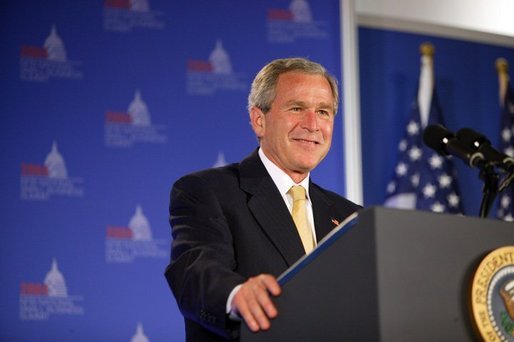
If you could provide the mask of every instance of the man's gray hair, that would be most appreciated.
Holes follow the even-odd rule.
[[[338,84],[336,78],[330,74],[322,65],[304,58],[286,58],[273,60],[261,69],[253,81],[250,93],[248,99],[248,111],[255,106],[265,113],[269,111],[276,95],[276,86],[280,75],[287,72],[296,72],[314,75],[320,75],[326,78],[330,85],[334,101],[334,114],[337,113],[339,98]]]

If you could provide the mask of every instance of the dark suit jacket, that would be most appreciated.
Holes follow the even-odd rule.
[[[181,178],[173,186],[170,202],[170,221],[173,239],[170,265],[166,269],[165,275],[185,320],[187,341],[222,341],[238,337],[240,324],[229,320],[225,312],[227,297],[235,286],[258,274],[267,273],[278,276],[304,254],[303,247],[291,216],[278,190],[255,151],[240,163],[199,172]],[[317,239],[321,239],[336,226],[335,220],[340,222],[361,207],[310,182],[309,193],[312,203]]]

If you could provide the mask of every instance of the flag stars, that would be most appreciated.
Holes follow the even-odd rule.
[[[508,147],[504,149],[504,153],[511,157],[514,157],[514,148],[511,146]]]
[[[449,188],[451,184],[452,180],[452,177],[444,173],[438,177],[438,181],[441,188]]]
[[[500,131],[502,146],[502,151],[510,157],[514,157],[514,93],[509,86],[505,95],[504,103],[504,107],[501,113],[502,116],[501,121],[502,127]],[[510,222],[514,222],[514,188],[508,188],[506,192],[501,195],[499,199],[499,203],[497,213],[497,218]]]
[[[394,176],[387,185],[386,204],[393,204],[389,201],[396,196],[406,195],[410,203],[404,203],[402,207],[406,207],[442,213],[443,212],[459,213],[461,204],[457,191],[456,177],[453,172],[452,163],[447,158],[424,148],[422,135],[424,126],[421,122],[419,108],[414,100],[411,116],[406,123],[403,137],[398,143],[397,148],[399,158],[394,165]],[[438,107],[436,103],[432,108],[428,122],[442,120],[442,115],[438,111]],[[514,139],[514,130],[508,135]],[[511,143],[504,146],[514,145]]]
[[[426,184],[422,190],[422,192],[425,198],[433,198],[435,194],[436,191],[436,187],[433,185],[429,183],[427,185]]]
[[[504,142],[510,142],[510,140],[512,136],[512,132],[506,127],[502,130],[501,135]]]
[[[511,197],[506,194],[505,194],[501,197],[500,204],[501,202],[501,207],[507,209],[509,206],[511,202]]]
[[[436,202],[430,207],[433,212],[436,212],[441,213],[445,211],[445,206],[442,204],[438,202]]]
[[[397,165],[396,170],[396,174],[400,177],[404,176],[407,172],[408,171],[408,167],[405,163],[401,162]]]
[[[405,151],[407,148],[408,144],[406,140],[404,139],[403,138],[400,142],[398,147],[401,152],[405,152]]]
[[[410,136],[416,135],[420,132],[419,131],[420,128],[418,123],[414,121],[410,121],[408,125],[407,126],[407,131]]]
[[[432,169],[440,169],[442,166],[443,162],[443,158],[440,156],[436,154],[433,154],[431,158],[430,156],[429,163]]]
[[[422,155],[422,150],[419,148],[415,146],[413,146],[409,151],[408,153],[411,160],[412,161],[416,161],[420,159]]]
[[[419,173],[416,173],[412,175],[410,179],[411,181],[412,186],[416,188],[419,185],[420,177]]]
[[[451,192],[447,197],[448,202],[451,207],[456,208],[457,208],[460,202],[459,196],[454,192]]]
[[[396,190],[396,183],[393,181],[392,181],[388,183],[387,188],[387,192],[391,194],[392,193]]]

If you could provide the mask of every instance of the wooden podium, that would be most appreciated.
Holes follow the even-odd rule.
[[[482,258],[492,250],[502,246],[514,245],[514,224],[493,220],[376,207],[364,210],[355,218],[337,228],[310,254],[301,259],[278,279],[283,287],[282,295],[274,299],[280,315],[272,321],[269,331],[253,333],[242,323],[241,341],[295,341],[470,341],[477,339],[469,308],[471,283],[473,274]]]

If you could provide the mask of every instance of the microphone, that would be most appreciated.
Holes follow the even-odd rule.
[[[514,169],[514,158],[502,153],[495,149],[491,146],[491,142],[485,136],[480,133],[468,128],[461,128],[456,134],[457,138],[461,141],[467,146],[473,149],[478,152],[482,153],[487,161],[499,166],[504,169],[508,171]]]
[[[467,146],[460,141],[459,140],[456,135],[440,124],[435,125],[428,125],[424,131],[423,139],[425,144],[443,156],[452,155],[461,159],[471,167],[481,167],[484,160],[484,155],[480,152]]]

